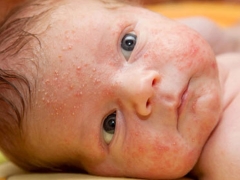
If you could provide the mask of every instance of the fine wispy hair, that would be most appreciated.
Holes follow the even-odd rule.
[[[31,107],[32,98],[35,90],[35,83],[34,79],[36,77],[38,66],[37,60],[38,56],[36,52],[41,49],[41,43],[37,36],[38,35],[35,30],[41,19],[45,17],[50,10],[44,6],[45,1],[30,1],[25,4],[11,11],[4,21],[0,24],[0,150],[11,160],[18,165],[27,169],[31,169],[31,164],[26,163],[26,161],[28,154],[25,148],[24,130],[23,125],[26,115]],[[34,9],[39,9],[38,11],[34,11]]]

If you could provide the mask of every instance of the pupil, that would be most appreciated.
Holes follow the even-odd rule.
[[[112,120],[108,121],[108,124],[111,129],[115,129],[115,120],[111,119]]]
[[[116,113],[113,113],[109,115],[104,121],[103,128],[107,133],[114,134],[116,123]]]
[[[131,40],[127,40],[126,42],[127,46],[131,46],[133,43],[133,41]]]

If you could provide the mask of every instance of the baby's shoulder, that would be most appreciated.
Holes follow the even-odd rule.
[[[213,180],[220,180],[224,179],[238,180],[240,179],[240,175],[239,171],[240,167],[240,77],[240,55],[234,54],[225,55],[219,59],[221,60],[227,60],[226,66],[229,66],[232,70],[228,76],[227,82],[228,84],[223,91],[226,91],[224,96],[225,106],[224,104],[222,115],[218,125],[213,132],[211,136],[205,146],[201,156],[194,170],[194,171],[200,179]],[[224,64],[225,62],[221,62]]]

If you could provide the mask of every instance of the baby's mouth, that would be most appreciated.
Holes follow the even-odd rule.
[[[183,90],[182,91],[182,92],[179,97],[179,105],[177,109],[178,119],[179,121],[179,118],[183,110],[186,103],[186,100],[188,96],[188,90],[190,79],[187,84]]]

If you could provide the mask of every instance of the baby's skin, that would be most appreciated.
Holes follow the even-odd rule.
[[[99,1],[84,2],[85,6],[78,0],[70,0],[62,8],[58,8],[52,16],[55,21],[44,35],[40,39],[47,61],[41,67],[45,67],[39,72],[38,91],[36,99],[37,104],[30,110],[29,119],[35,119],[27,122],[27,138],[31,145],[32,152],[54,162],[61,158],[68,158],[80,167],[86,169],[89,173],[107,176],[121,176],[145,178],[163,178],[167,179],[182,177],[191,170],[197,161],[208,138],[218,121],[221,108],[221,93],[215,57],[209,45],[195,32],[184,26],[166,18],[141,8],[126,6],[115,9],[108,9]],[[130,39],[137,42],[133,50],[127,52],[124,42]],[[112,128],[109,124],[114,120],[117,128]],[[40,143],[43,148],[38,148]]]
[[[240,103],[240,82],[239,78],[240,74],[240,53],[229,53],[217,57],[217,61],[219,69],[220,75],[220,79],[222,90],[222,98],[223,104],[221,117],[217,126],[213,132],[209,139],[205,145],[202,153],[198,162],[193,171],[194,175],[195,173],[199,179],[209,180],[232,179],[240,179],[240,155],[239,157],[240,143],[239,141],[240,137],[240,125],[239,121],[240,115],[239,109]]]
[[[107,176],[118,176],[153,179],[174,179],[183,177],[190,172],[191,177],[206,180],[240,179],[240,157],[238,153],[240,148],[240,125],[238,121],[240,117],[239,105],[240,80],[240,55],[236,53],[220,55],[216,58],[214,53],[208,43],[195,31],[180,23],[149,11],[145,9],[126,5],[111,9],[101,2],[96,0],[63,0],[60,7],[56,8],[46,24],[50,24],[45,32],[38,35],[41,45],[41,49],[44,59],[40,59],[34,103],[27,116],[28,120],[24,122],[25,141],[32,156],[52,162],[67,162],[87,171],[92,174]]]

